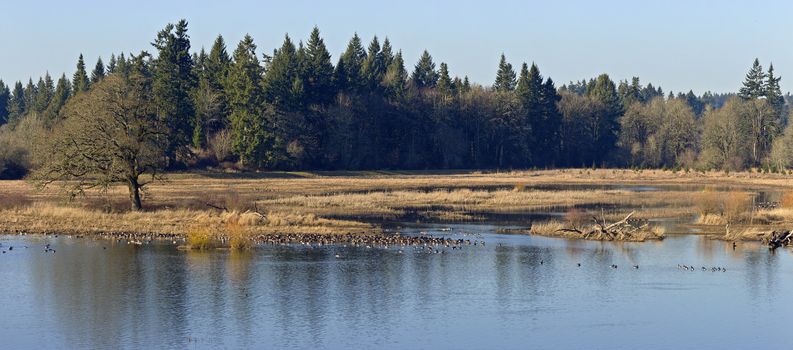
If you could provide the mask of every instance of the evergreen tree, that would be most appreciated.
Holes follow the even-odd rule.
[[[406,88],[408,78],[403,59],[402,53],[400,50],[394,57],[387,71],[382,84],[385,86],[387,94],[394,96],[402,96]]]
[[[181,20],[175,25],[169,24],[159,32],[153,45],[158,51],[158,56],[154,64],[152,85],[155,103],[159,117],[168,127],[169,131],[167,155],[169,163],[177,160],[177,155],[186,151],[186,146],[190,144],[193,134],[192,130],[195,119],[192,92],[196,84],[196,80],[193,74],[193,63],[190,51],[190,43],[187,28],[187,20]]]
[[[753,63],[752,67],[747,74],[742,87],[739,92],[739,97],[746,99],[758,98],[765,95],[765,80],[766,76],[757,58],[756,58]]]
[[[553,165],[560,149],[560,137],[562,121],[562,117],[557,107],[557,103],[561,100],[554,83],[550,76],[541,87],[540,100],[541,111],[542,117],[540,126],[535,137],[543,147],[544,151],[535,156],[537,162],[542,165]]]
[[[435,69],[435,65],[428,51],[424,50],[411,76],[411,79],[414,85],[418,88],[432,88],[436,86],[439,76]]]
[[[232,59],[228,55],[224,38],[219,34],[214,42],[210,51],[203,64],[203,69],[206,87],[205,88],[210,89],[216,100],[217,108],[215,116],[209,116],[206,125],[209,131],[215,131],[227,125],[229,112],[228,99],[225,86]]]
[[[306,49],[305,66],[306,64],[304,84],[305,82],[305,92],[309,103],[324,104],[330,103],[335,93],[333,86],[333,82],[334,68],[331,62],[331,56],[327,49],[323,40],[320,36],[320,32],[318,28],[314,27],[309,38]]]
[[[356,32],[350,41],[345,51],[340,58],[338,67],[335,75],[338,88],[342,90],[351,91],[355,91],[364,86],[364,80],[361,75],[363,63],[367,56],[360,39]],[[338,71],[340,66],[344,70]]]
[[[516,83],[516,77],[515,73],[511,64],[506,62],[505,55],[502,53],[499,64],[499,66],[495,82],[493,86],[495,91],[511,91],[515,89]]]
[[[36,88],[37,92],[35,104],[35,110],[40,113],[45,111],[51,100],[54,94],[54,83],[51,77],[47,71],[44,78],[39,80]]]
[[[64,73],[59,79],[55,88],[53,96],[46,109],[44,115],[50,125],[56,120],[63,106],[64,106],[71,95],[71,84]]]
[[[262,80],[263,71],[255,54],[256,47],[251,36],[247,34],[237,47],[233,54],[233,62],[229,69],[227,87],[228,100],[229,104],[233,151],[239,158],[243,165],[258,166],[262,164],[270,147],[272,136],[266,131],[263,107],[264,95],[262,91]]]
[[[368,48],[367,55],[363,63],[361,76],[362,76],[368,89],[373,89],[378,88],[385,74],[387,66],[385,65],[385,61],[377,36],[374,36]]]
[[[766,77],[766,81],[764,85],[764,92],[763,94],[778,116],[781,118],[784,114],[785,101],[779,84],[781,77],[775,77],[773,64],[770,64]]]
[[[701,116],[704,111],[705,107],[701,100],[694,94],[691,89],[685,96],[684,98],[686,102],[692,110],[696,116]]]
[[[26,112],[25,106],[25,102],[24,89],[21,81],[16,81],[12,94],[9,109],[9,114],[8,121],[11,122],[17,120],[23,116]]]
[[[437,85],[437,88],[440,93],[444,95],[454,95],[454,88],[453,83],[449,75],[448,68],[447,64],[442,62],[440,65],[439,73],[439,77]]]
[[[300,93],[302,82],[299,70],[299,62],[298,53],[294,45],[287,34],[280,49],[275,50],[271,62],[266,68],[266,72],[264,78],[264,92],[268,102],[272,103],[277,109],[282,110],[291,111],[297,109],[300,103],[300,95],[294,95]]]
[[[10,99],[11,95],[8,86],[0,78],[0,125],[6,124],[9,120],[9,111]]]
[[[383,67],[386,67],[386,71],[393,61],[394,57],[393,48],[387,36],[384,40],[381,51],[383,59]]]
[[[129,63],[127,59],[123,53],[122,53],[118,56],[117,61],[117,66],[115,70],[118,73],[125,77],[129,75],[130,71],[130,67]],[[76,88],[73,86],[72,88],[76,91]]]
[[[75,93],[83,92],[88,90],[90,84],[88,76],[86,70],[84,61],[82,53],[80,54],[77,65],[77,69],[73,76],[72,83]]]
[[[112,74],[116,72],[117,64],[117,60],[115,54],[111,54],[110,58],[108,62],[107,69],[107,74]]]
[[[598,163],[605,161],[607,156],[612,152],[615,146],[619,130],[619,125],[618,118],[623,114],[623,108],[614,83],[607,74],[601,74],[595,81],[588,93],[589,97],[602,106],[603,112],[597,115],[594,123],[593,134],[593,147],[596,149],[594,161]]]
[[[97,83],[99,81],[104,78],[106,74],[105,70],[105,66],[101,58],[102,57],[99,57],[95,66],[94,70],[92,71],[91,78],[91,84]]]
[[[471,89],[471,84],[470,84],[468,76],[466,75],[463,80],[463,92],[469,92]]]
[[[36,105],[37,98],[38,92],[37,85],[34,85],[31,77],[25,87],[24,96],[25,109],[26,112],[37,112]]]
[[[533,63],[529,69],[526,63],[523,63],[517,84],[516,93],[522,104],[526,127],[529,129],[521,135],[524,143],[528,145],[533,154],[534,161],[537,162],[542,154],[547,149],[548,145],[542,143],[545,138],[542,134],[544,132],[543,79],[537,66]]]

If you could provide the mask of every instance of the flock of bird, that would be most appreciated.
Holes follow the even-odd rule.
[[[397,253],[403,255],[406,249],[412,248],[414,253],[437,254],[447,254],[446,247],[455,250],[462,250],[464,246],[486,246],[485,241],[476,239],[455,239],[443,237],[433,237],[423,231],[418,236],[404,235],[398,233],[385,235],[365,235],[347,234],[333,235],[307,234],[263,235],[256,237],[256,241],[261,244],[274,245],[302,245],[311,249],[329,245],[334,245],[344,247],[359,247],[388,249],[392,247],[398,248]],[[161,238],[174,239],[172,243],[177,243],[173,236],[162,237],[150,236],[144,237],[117,233],[115,234],[107,234],[108,238],[119,239],[128,243],[138,245],[145,243],[150,243],[154,239]],[[702,265],[700,271],[723,272],[727,271],[726,267],[716,266],[707,267]],[[678,263],[677,268],[684,271],[697,271],[696,266]],[[0,242],[0,251],[4,254],[13,251],[14,246],[5,246]],[[55,253],[56,251],[48,242],[44,247],[44,253]],[[460,235],[480,238],[482,234],[459,232]],[[609,268],[616,269],[620,267],[616,264],[610,264]],[[639,264],[633,264],[632,269],[639,269]],[[335,258],[342,258],[341,254],[335,254]],[[576,267],[581,267],[582,263],[578,262]],[[544,259],[538,263],[544,265]],[[450,231],[441,229],[442,232]]]
[[[726,268],[718,266],[713,266],[709,268],[702,265],[701,270],[701,271],[722,272],[726,272],[727,270]],[[692,265],[679,264],[678,263],[677,268],[681,270],[691,271],[695,271],[697,269]]]

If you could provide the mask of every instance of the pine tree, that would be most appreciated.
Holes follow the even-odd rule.
[[[449,96],[454,94],[454,88],[453,83],[449,75],[448,68],[447,64],[442,62],[440,65],[439,73],[439,77],[437,85],[437,89],[441,94]]]
[[[196,84],[196,79],[193,74],[193,63],[190,51],[190,42],[187,33],[187,21],[181,20],[175,25],[169,24],[157,34],[157,38],[152,45],[158,50],[158,56],[154,64],[152,85],[155,103],[159,117],[169,128],[168,146],[166,153],[169,163],[174,162],[179,154],[186,152],[186,148],[191,142],[194,119],[194,107],[192,97],[192,92]]]
[[[299,97],[294,94],[301,92],[295,90],[295,84],[301,85],[302,82],[296,84],[295,80],[300,80],[299,63],[298,53],[289,36],[287,34],[280,49],[275,50],[271,62],[266,68],[266,72],[264,78],[264,91],[267,101],[274,105],[277,109],[289,111],[296,110],[299,106]]]
[[[71,84],[64,74],[59,78],[51,100],[44,113],[45,119],[51,126],[57,118],[63,106],[64,106],[71,95]]]
[[[243,165],[259,166],[265,159],[267,151],[270,149],[271,137],[265,127],[264,113],[263,109],[264,95],[262,91],[262,80],[263,71],[255,53],[256,47],[251,36],[247,34],[237,47],[233,54],[233,62],[228,71],[227,92],[230,111],[229,119],[231,124],[232,142],[233,151],[239,158]]]
[[[365,86],[369,89],[374,89],[379,87],[386,70],[385,62],[377,36],[374,36],[368,48],[367,55],[363,63],[361,76],[362,76],[365,82]]]
[[[127,59],[124,54],[125,53],[122,53],[118,56],[117,61],[117,66],[115,70],[118,74],[120,74],[125,77],[129,77],[128,76],[130,72],[130,65]],[[76,93],[76,89],[73,85],[73,89]]]
[[[106,74],[105,70],[105,66],[101,58],[102,57],[99,57],[95,66],[94,70],[92,71],[91,78],[91,84],[97,83],[98,82],[104,78]]]
[[[324,104],[330,103],[335,93],[333,86],[333,82],[334,68],[331,62],[331,56],[326,47],[324,41],[320,36],[320,32],[318,28],[314,26],[307,44],[305,61],[306,67],[306,73],[304,81],[305,85],[305,92],[309,103]]]
[[[23,116],[26,112],[25,106],[25,102],[24,89],[21,81],[17,81],[14,86],[10,102],[9,110],[9,114],[8,121],[11,122],[17,120]]]
[[[83,56],[84,55],[80,54],[77,65],[77,69],[73,76],[72,83],[75,93],[83,92],[88,90],[90,84],[88,76],[86,70]]]
[[[383,62],[383,66],[386,67],[386,71],[393,61],[394,57],[393,48],[387,36],[384,40],[381,51],[382,52]]]
[[[217,107],[216,111],[217,115],[208,117],[206,126],[209,132],[219,130],[227,125],[229,112],[228,99],[225,87],[231,63],[231,59],[228,55],[225,42],[222,36],[218,35],[215,40],[210,51],[203,64],[203,73],[204,71],[207,86],[205,88],[210,89],[216,100]]]
[[[758,98],[765,95],[765,80],[766,76],[757,58],[756,58],[753,63],[752,67],[747,74],[743,86],[740,90],[738,96],[745,99]]]
[[[36,88],[37,92],[35,104],[35,111],[39,113],[44,112],[49,104],[54,94],[54,83],[51,77],[47,71],[44,78],[39,80]]]
[[[403,56],[400,50],[394,57],[388,68],[382,84],[385,86],[387,94],[393,96],[402,96],[406,88],[408,76],[404,64]]]
[[[31,77],[25,87],[24,96],[25,109],[26,112],[37,112],[36,105],[37,97],[38,93],[37,89],[37,85],[34,85]]]
[[[335,74],[338,88],[347,91],[357,91],[364,86],[364,80],[361,75],[363,63],[367,56],[360,39],[356,32],[350,41],[345,51],[340,58],[337,70],[341,67],[344,69]]]
[[[463,80],[463,91],[461,92],[469,92],[471,89],[471,84],[470,84],[468,76],[466,75]]]
[[[107,67],[107,75],[112,74],[116,72],[117,64],[117,60],[115,54],[111,54]]]
[[[770,64],[766,77],[766,81],[763,87],[764,91],[763,95],[767,98],[768,103],[772,106],[777,115],[780,119],[784,114],[785,101],[779,83],[782,77],[775,77],[773,64]]]
[[[495,82],[493,86],[495,91],[511,91],[515,89],[516,83],[516,77],[515,73],[511,64],[506,62],[505,55],[502,53],[499,64],[499,66]]]
[[[535,136],[542,146],[544,151],[535,155],[536,160],[542,165],[552,165],[561,147],[560,138],[560,131],[562,123],[562,116],[558,109],[557,104],[561,99],[557,91],[553,81],[549,76],[541,88],[540,99],[541,113],[542,115],[540,128]]]
[[[436,86],[439,76],[435,69],[435,65],[428,51],[424,50],[411,76],[411,79],[414,85],[418,88],[432,88]]]
[[[618,118],[623,114],[623,108],[614,83],[607,74],[601,74],[594,82],[593,86],[588,92],[588,96],[603,107],[603,112],[598,115],[596,119],[596,124],[592,130],[593,134],[594,162],[601,162],[605,160],[607,155],[611,153],[615,146],[619,129],[619,125]]]
[[[526,139],[523,141],[528,145],[534,162],[538,162],[540,158],[544,155],[548,145],[542,142],[547,138],[541,133],[545,132],[544,117],[543,94],[543,79],[537,66],[533,63],[529,69],[527,64],[523,62],[515,91],[521,102],[526,126],[528,130],[521,136]]]
[[[6,124],[9,120],[9,110],[10,100],[11,94],[10,96],[10,91],[7,85],[0,78],[0,125]]]

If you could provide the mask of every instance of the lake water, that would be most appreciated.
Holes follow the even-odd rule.
[[[101,240],[35,236],[0,236],[0,305],[0,349],[46,348],[99,349],[145,348],[412,349],[722,349],[727,348],[790,349],[786,330],[793,319],[793,257],[788,249],[771,252],[758,244],[739,244],[735,251],[731,244],[691,235],[672,236],[658,243],[608,243],[498,234],[488,225],[454,225],[452,232],[439,232],[440,226],[402,231],[483,240],[488,243],[434,255],[411,248],[365,248],[285,246],[265,246],[248,253],[179,251],[171,243],[136,246]],[[702,267],[726,267],[726,272],[701,271]],[[696,271],[680,270],[678,264],[695,265]],[[44,253],[46,243],[57,252]]]

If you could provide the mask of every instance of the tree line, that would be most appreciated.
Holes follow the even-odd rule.
[[[220,35],[209,50],[192,51],[187,21],[182,20],[157,32],[151,52],[111,55],[106,64],[100,57],[90,72],[81,54],[71,79],[64,74],[55,81],[48,73],[37,81],[17,82],[11,88],[0,80],[0,173],[0,178],[23,177],[31,168],[72,178],[84,173],[108,172],[114,162],[97,154],[117,147],[115,155],[127,162],[138,161],[145,165],[133,172],[191,168],[228,167],[250,170],[289,169],[333,170],[380,169],[495,169],[602,166],[731,169],[754,167],[785,168],[792,165],[793,131],[786,129],[788,108],[772,66],[766,71],[756,59],[738,94],[666,93],[659,87],[641,84],[639,78],[615,83],[607,74],[558,87],[533,64],[523,63],[516,69],[502,53],[493,84],[485,86],[471,82],[467,76],[451,76],[447,63],[437,63],[426,49],[413,67],[407,67],[402,52],[394,48],[388,38],[373,37],[366,46],[356,33],[334,63],[318,28],[314,28],[305,44],[286,35],[282,45],[271,52],[261,52],[248,34],[230,51]],[[107,178],[108,182],[130,177],[122,172]],[[102,142],[88,142],[93,138],[105,138]]]

